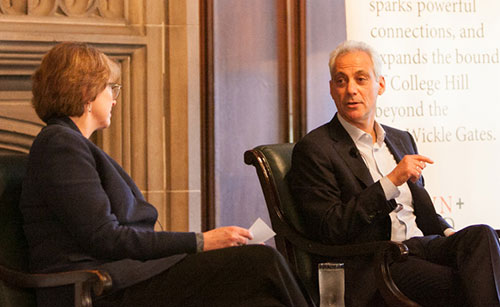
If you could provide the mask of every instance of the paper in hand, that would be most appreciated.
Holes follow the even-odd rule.
[[[247,244],[260,244],[275,236],[276,233],[260,218],[258,218],[249,229],[253,236],[253,240],[249,240]]]

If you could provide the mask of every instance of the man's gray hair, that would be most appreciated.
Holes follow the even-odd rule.
[[[347,40],[337,46],[335,50],[331,52],[330,56],[329,65],[330,73],[333,80],[333,71],[336,59],[340,56],[353,52],[358,51],[366,52],[370,57],[373,63],[374,73],[376,78],[380,77],[382,73],[382,62],[380,56],[371,46],[364,42],[351,40]]]

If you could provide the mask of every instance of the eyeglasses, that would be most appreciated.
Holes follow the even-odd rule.
[[[120,91],[122,87],[123,86],[117,83],[108,83],[107,85],[111,88],[112,92],[113,101],[114,99],[115,101],[118,97],[120,93]]]

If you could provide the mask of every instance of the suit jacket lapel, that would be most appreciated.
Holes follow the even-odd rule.
[[[390,133],[387,133],[384,141],[392,154],[395,157],[396,163],[399,163],[401,160],[409,151],[408,152],[403,144],[399,138],[392,139]]]
[[[347,132],[340,123],[336,114],[335,116],[329,124],[329,128],[330,136],[333,139],[335,148],[341,157],[352,171],[355,176],[367,186],[374,184],[373,179],[360,154],[353,141]]]

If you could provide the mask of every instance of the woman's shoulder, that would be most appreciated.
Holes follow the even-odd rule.
[[[73,128],[62,125],[54,124],[49,124],[42,129],[33,142],[30,151],[30,156],[37,156],[45,158],[49,158],[49,156],[58,156],[62,154],[66,154],[85,153],[85,155],[93,155],[91,152],[95,151],[93,147],[97,147],[92,142],[83,136],[80,132],[73,129]]]
[[[61,126],[63,125],[51,124],[53,125],[48,125],[43,128],[42,129],[33,142],[33,146],[39,145],[54,144],[58,143],[65,144],[70,144],[74,142],[79,143],[85,143],[86,138],[80,133],[69,127]]]

